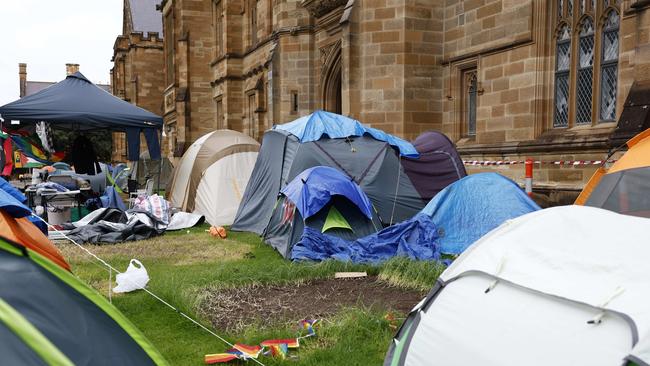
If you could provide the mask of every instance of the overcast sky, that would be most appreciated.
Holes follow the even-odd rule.
[[[27,79],[34,81],[59,81],[65,78],[65,63],[80,63],[80,71],[94,83],[109,83],[114,40],[122,31],[122,12],[123,0],[0,0],[0,106],[19,98],[18,63],[27,63]]]

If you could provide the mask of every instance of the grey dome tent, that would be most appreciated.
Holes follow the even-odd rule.
[[[269,224],[280,190],[299,174],[309,168],[317,166],[328,166],[339,170],[358,184],[371,200],[375,214],[384,227],[410,218],[424,208],[429,199],[423,197],[419,191],[434,192],[443,188],[447,181],[455,181],[465,176],[465,171],[451,142],[444,148],[447,154],[438,154],[445,158],[416,161],[424,155],[410,143],[375,129],[370,128],[353,119],[328,112],[318,111],[283,125],[277,125],[265,133],[259,155],[239,207],[232,229],[238,231],[249,231],[262,235]],[[411,180],[409,172],[434,172],[443,170],[451,174],[449,179],[445,175],[445,184],[434,178],[416,179],[418,187]],[[404,164],[407,160],[415,162],[407,169]],[[460,169],[448,167],[460,163]],[[434,189],[425,190],[426,185],[434,186]]]
[[[22,98],[0,107],[0,115],[5,121],[16,120],[23,124],[35,123],[43,121],[50,123],[53,128],[84,130],[106,130],[127,132],[129,160],[134,161],[138,160],[140,139],[140,133],[144,133],[152,159],[160,159],[160,143],[158,139],[158,132],[162,127],[163,118],[114,96],[92,83],[81,72],[76,72],[62,81],[31,95]]]

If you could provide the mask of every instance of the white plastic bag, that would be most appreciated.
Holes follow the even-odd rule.
[[[118,293],[130,292],[144,288],[147,284],[149,280],[148,274],[143,264],[136,259],[131,259],[131,260],[127,269],[124,273],[117,274],[116,279],[117,286],[113,290],[113,292]]]

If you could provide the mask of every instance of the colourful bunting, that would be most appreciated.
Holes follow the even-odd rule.
[[[205,355],[204,360],[206,364],[225,363],[237,359],[245,361],[252,358],[257,359],[262,352],[266,356],[271,356],[282,360],[286,359],[290,348],[299,348],[300,338],[306,338],[316,335],[314,328],[319,321],[316,319],[304,319],[299,322],[299,325],[302,329],[307,330],[307,335],[296,338],[264,340],[259,346],[251,346],[238,343],[231,349],[223,353]]]
[[[288,348],[298,348],[299,346],[299,339],[295,338],[290,338],[292,339],[283,339],[267,340],[259,344],[263,347],[269,347],[277,345],[286,344]]]
[[[251,346],[238,343],[234,345],[234,349],[242,353],[241,357],[245,359],[248,358],[258,358],[259,356],[262,351],[262,347],[260,346]]]
[[[230,353],[222,353],[218,354],[211,354],[205,355],[204,360],[205,363],[208,364],[225,363],[239,358],[238,356]]]
[[[314,328],[316,324],[317,324],[319,320],[315,319],[304,319],[299,322],[299,323],[304,330],[307,330],[308,334],[306,336],[300,337],[303,338],[313,336],[315,335],[315,331]]]
[[[274,358],[278,358],[283,360],[287,358],[288,348],[287,344],[277,344],[275,345],[270,346],[271,354]]]

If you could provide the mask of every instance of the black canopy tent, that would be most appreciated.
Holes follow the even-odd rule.
[[[93,84],[80,71],[66,77],[66,79],[43,90],[0,107],[0,117],[6,121],[17,120],[22,124],[38,123],[42,121],[49,122],[53,128],[71,129],[84,131],[91,130],[106,130],[126,132],[128,143],[128,159],[135,162],[139,157],[140,133],[144,133],[150,155],[155,160],[160,159],[160,143],[158,135],[162,128],[163,121],[161,117],[116,97]]]

